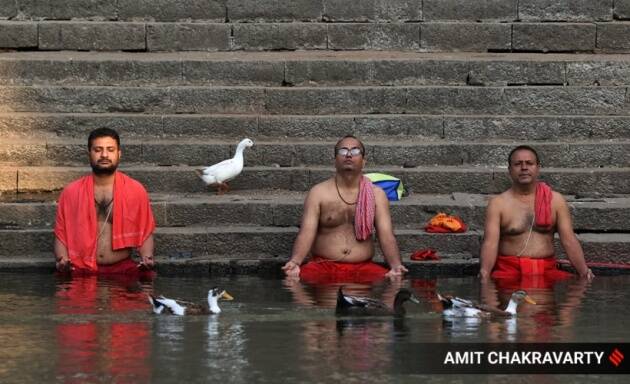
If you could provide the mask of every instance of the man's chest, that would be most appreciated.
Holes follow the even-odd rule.
[[[320,218],[319,222],[320,226],[331,228],[332,227],[337,227],[346,224],[353,224],[355,213],[355,205],[349,205],[338,202],[323,202],[320,209]]]

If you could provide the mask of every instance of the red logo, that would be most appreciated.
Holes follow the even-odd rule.
[[[616,347],[611,354],[610,353],[609,360],[616,368],[620,365],[624,358],[624,356]]]

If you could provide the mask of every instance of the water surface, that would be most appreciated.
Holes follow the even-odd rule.
[[[575,279],[561,282],[550,288],[529,288],[538,305],[521,305],[517,320],[486,320],[464,319],[451,322],[443,321],[435,291],[505,304],[509,295],[493,286],[481,287],[477,278],[408,278],[396,283],[381,283],[373,286],[345,285],[346,292],[374,297],[392,303],[395,292],[402,286],[410,288],[421,300],[421,305],[407,304],[408,313],[404,321],[383,317],[365,319],[346,317],[338,318],[333,314],[337,286],[309,286],[298,282],[247,276],[217,278],[161,277],[146,282],[89,277],[69,279],[43,274],[1,273],[0,278],[0,344],[0,383],[38,383],[42,381],[65,383],[177,383],[314,382],[418,382],[426,378],[416,375],[402,375],[395,370],[397,345],[433,342],[621,342],[629,340],[630,332],[624,320],[630,315],[626,293],[630,290],[630,276],[598,277],[590,285]],[[216,316],[181,317],[152,314],[146,294],[155,293],[203,302],[208,289],[216,285],[223,287],[236,298],[231,302],[220,302],[224,312]],[[447,376],[430,378],[438,382],[491,380],[482,376]],[[540,376],[530,377],[507,375],[492,377],[493,382],[540,381]],[[593,377],[545,376],[547,382],[592,382]],[[596,380],[619,381],[613,376],[601,376]]]

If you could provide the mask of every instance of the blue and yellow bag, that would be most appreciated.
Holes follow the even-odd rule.
[[[389,201],[397,201],[401,199],[405,192],[404,187],[400,179],[397,178],[390,175],[379,173],[369,173],[364,175],[370,179],[373,184],[378,186],[385,191],[385,193]]]

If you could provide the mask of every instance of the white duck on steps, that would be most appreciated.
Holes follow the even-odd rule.
[[[202,180],[208,185],[218,185],[218,195],[223,194],[229,190],[227,182],[239,175],[242,171],[244,164],[244,160],[243,153],[246,148],[253,146],[253,141],[247,138],[239,143],[236,149],[234,157],[220,162],[211,166],[207,167],[202,170],[198,171],[198,173]]]

